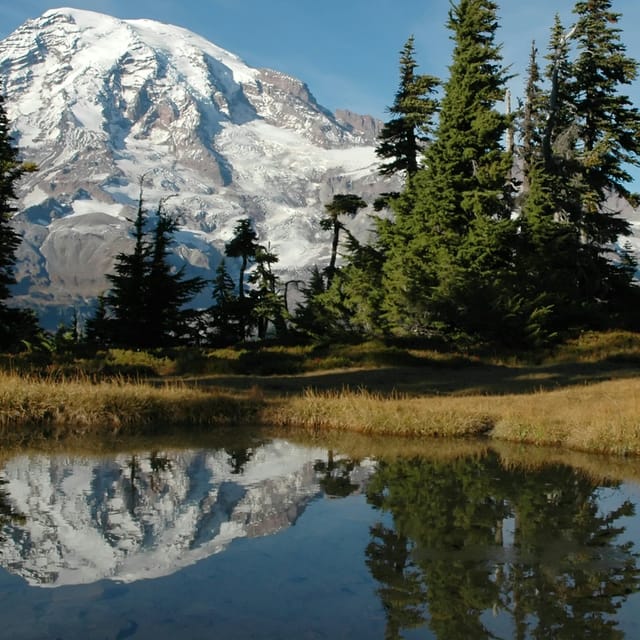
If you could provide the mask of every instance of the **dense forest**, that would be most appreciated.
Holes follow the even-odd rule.
[[[227,260],[238,263],[238,279],[232,280],[226,259],[220,263],[211,283],[172,269],[168,260],[178,221],[168,212],[166,199],[149,214],[141,181],[138,211],[132,225],[133,250],[116,256],[114,272],[107,277],[111,288],[99,299],[95,313],[82,325],[77,317],[72,327],[61,327],[54,340],[145,349],[184,344],[208,346],[229,345],[249,339],[340,340],[375,337],[435,340],[461,345],[484,344],[530,349],[544,346],[578,329],[624,326],[635,329],[640,292],[634,280],[637,265],[628,245],[619,240],[630,234],[629,224],[611,204],[622,199],[636,206],[628,168],[640,165],[640,113],[624,92],[637,76],[638,63],[627,55],[611,0],[588,0],[575,3],[573,24],[564,26],[556,16],[543,52],[532,42],[524,94],[513,110],[508,105],[510,71],[497,41],[498,5],[490,0],[460,0],[451,6],[447,26],[454,46],[446,80],[419,73],[414,38],[409,37],[399,55],[399,85],[377,144],[380,174],[400,176],[403,190],[384,194],[374,203],[367,203],[356,193],[337,194],[326,205],[321,224],[331,241],[329,265],[316,265],[305,283],[281,281],[274,267],[279,259],[266,240],[259,238],[250,218],[238,219],[233,238],[224,246]],[[10,306],[16,248],[21,240],[11,227],[17,181],[34,166],[20,161],[3,106],[0,102],[0,350],[11,350],[43,339],[33,313]],[[366,244],[352,235],[344,221],[373,204],[373,239]],[[205,287],[211,287],[211,307],[195,310],[188,304]],[[291,309],[287,295],[292,284],[301,289],[303,299]]]

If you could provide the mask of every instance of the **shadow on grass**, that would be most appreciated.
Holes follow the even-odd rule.
[[[623,359],[614,357],[591,363],[564,363],[548,365],[520,366],[475,364],[467,367],[429,366],[394,366],[354,369],[341,369],[292,375],[226,375],[200,376],[184,380],[200,385],[220,387],[232,390],[244,390],[254,387],[260,388],[265,394],[282,395],[293,395],[301,393],[306,389],[326,391],[363,389],[386,396],[401,394],[412,396],[447,395],[472,395],[523,394],[618,379],[628,379],[640,376],[640,363],[634,359]]]

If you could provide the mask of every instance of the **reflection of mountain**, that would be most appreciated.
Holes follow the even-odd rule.
[[[4,468],[5,489],[14,510],[27,518],[6,521],[0,537],[0,562],[9,570],[24,577],[30,584],[53,586],[87,583],[106,578],[127,582],[166,575],[222,550],[235,538],[269,535],[294,523],[310,501],[321,492],[313,463],[326,455],[324,451],[300,448],[283,441],[276,441],[255,449],[239,475],[225,451],[177,451],[139,455],[120,455],[112,459],[92,459],[80,457],[21,456],[10,461]]]

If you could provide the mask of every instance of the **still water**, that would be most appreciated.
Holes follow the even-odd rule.
[[[0,468],[0,639],[203,639],[430,638],[462,640],[492,638],[639,638],[640,633],[638,484],[640,469],[615,470],[615,462],[534,459],[525,449],[516,456],[481,447],[451,453],[426,448],[424,453],[351,455],[335,447],[299,444],[283,439],[244,439],[243,443],[202,448],[152,447],[102,455],[24,453],[3,457]]]

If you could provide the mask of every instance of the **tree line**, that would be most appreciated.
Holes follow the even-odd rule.
[[[212,304],[198,311],[188,305],[208,283],[172,267],[169,258],[178,220],[166,210],[168,198],[161,200],[153,217],[147,210],[141,181],[137,215],[132,221],[133,250],[117,255],[109,291],[99,298],[95,313],[87,320],[83,338],[94,345],[142,348],[181,344],[226,345],[252,338],[348,339],[375,336],[433,338],[459,344],[497,344],[520,348],[538,348],[577,328],[602,328],[624,323],[633,327],[639,292],[634,280],[637,265],[628,244],[619,243],[632,230],[613,202],[638,203],[628,189],[630,166],[639,166],[640,114],[623,90],[636,79],[639,64],[627,55],[611,0],[576,1],[573,24],[565,27],[556,15],[544,56],[532,42],[524,96],[512,111],[507,98],[510,75],[497,40],[498,4],[489,0],[459,0],[449,11],[447,24],[454,46],[447,80],[418,72],[413,35],[400,52],[398,89],[377,144],[380,174],[401,176],[402,190],[383,194],[372,203],[373,240],[364,243],[350,233],[344,221],[369,206],[357,193],[336,194],[326,205],[320,226],[331,233],[330,260],[324,269],[317,265],[301,288],[302,298],[293,310],[288,308],[288,282],[282,282],[274,270],[279,258],[268,243],[261,242],[250,218],[239,219],[212,281]],[[15,182],[34,166],[19,162],[0,101],[0,205],[0,348],[18,344],[36,325],[33,314],[7,306],[19,238],[10,225]],[[226,260],[238,261],[238,279],[233,281]]]

